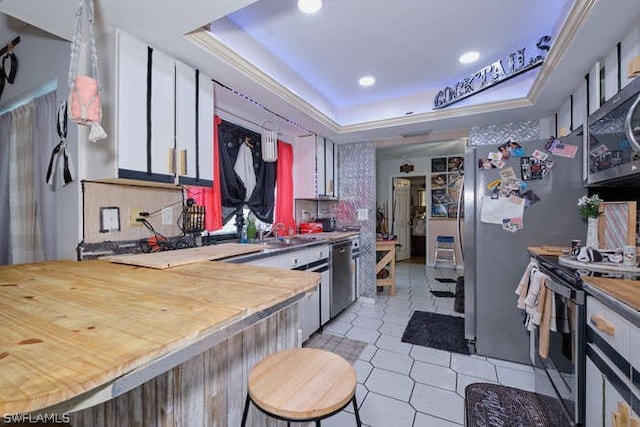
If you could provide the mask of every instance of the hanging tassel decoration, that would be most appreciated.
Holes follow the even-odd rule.
[[[63,101],[58,110],[57,132],[60,139],[59,144],[54,148],[50,157],[49,163],[46,176],[46,181],[48,185],[53,185],[55,173],[61,158],[63,159],[63,180],[65,185],[71,183],[75,178],[75,172],[73,166],[73,162],[67,150],[67,144],[66,140],[67,134],[67,102]]]
[[[100,125],[102,114],[100,96],[101,90],[98,77],[98,57],[93,27],[94,19],[94,9],[92,0],[79,0],[76,15],[76,24],[75,31],[71,46],[70,64],[68,82],[70,93],[70,118],[76,123],[90,127],[89,141],[94,142],[107,138],[107,134]],[[89,54],[90,70],[86,70],[87,54]],[[91,48],[87,53],[87,42]]]
[[[267,121],[262,124],[261,140],[261,144],[262,160],[265,162],[277,162],[277,128],[271,121]]]

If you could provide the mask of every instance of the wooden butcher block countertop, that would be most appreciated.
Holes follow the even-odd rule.
[[[317,235],[323,238],[328,240],[335,241],[349,238],[357,235],[361,233],[357,232],[350,232],[335,231],[331,232],[327,232],[317,233]]]
[[[58,261],[0,267],[0,414],[29,412],[55,405],[94,389],[172,352],[182,349],[256,313],[289,300],[316,287],[320,280],[320,274],[295,271],[272,270],[259,267],[208,261],[164,270],[117,264],[102,260],[80,262]]]
[[[256,244],[224,243],[224,244],[187,248],[174,251],[134,254],[113,255],[103,258],[112,262],[154,268],[164,269],[200,261],[215,260],[261,251],[265,249],[264,245]]]
[[[640,310],[640,281],[629,280],[597,277],[590,276],[586,276],[582,278],[584,281],[608,294],[639,312]]]

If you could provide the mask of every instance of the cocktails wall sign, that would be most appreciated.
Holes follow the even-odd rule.
[[[459,81],[454,86],[448,86],[438,92],[434,100],[434,109],[440,109],[446,107],[496,85],[507,80],[541,65],[544,61],[546,54],[550,48],[551,36],[545,35],[537,41],[536,46],[538,50],[538,55],[527,57],[526,48],[521,48],[513,52],[485,67],[473,74]]]

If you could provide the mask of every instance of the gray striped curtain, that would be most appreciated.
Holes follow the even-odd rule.
[[[0,246],[0,264],[11,264],[33,262],[56,258],[56,204],[55,191],[46,184],[44,176],[47,166],[48,156],[56,141],[56,98],[55,91],[39,97],[0,116],[0,241],[9,243]]]

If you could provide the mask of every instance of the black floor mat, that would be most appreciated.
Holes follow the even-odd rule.
[[[456,281],[455,279],[447,278],[436,278],[434,279],[442,283],[456,283]]]
[[[561,427],[569,424],[564,415],[559,402],[547,396],[515,388],[489,383],[471,383],[465,389],[466,421],[466,427],[511,426],[554,427]]]
[[[411,317],[402,337],[401,341],[417,345],[464,354],[470,354],[465,338],[464,329],[464,318],[420,311],[415,311]]]
[[[444,297],[451,298],[455,297],[455,294],[453,292],[447,291],[437,291],[431,290],[433,291],[430,291],[434,296],[439,297]]]

